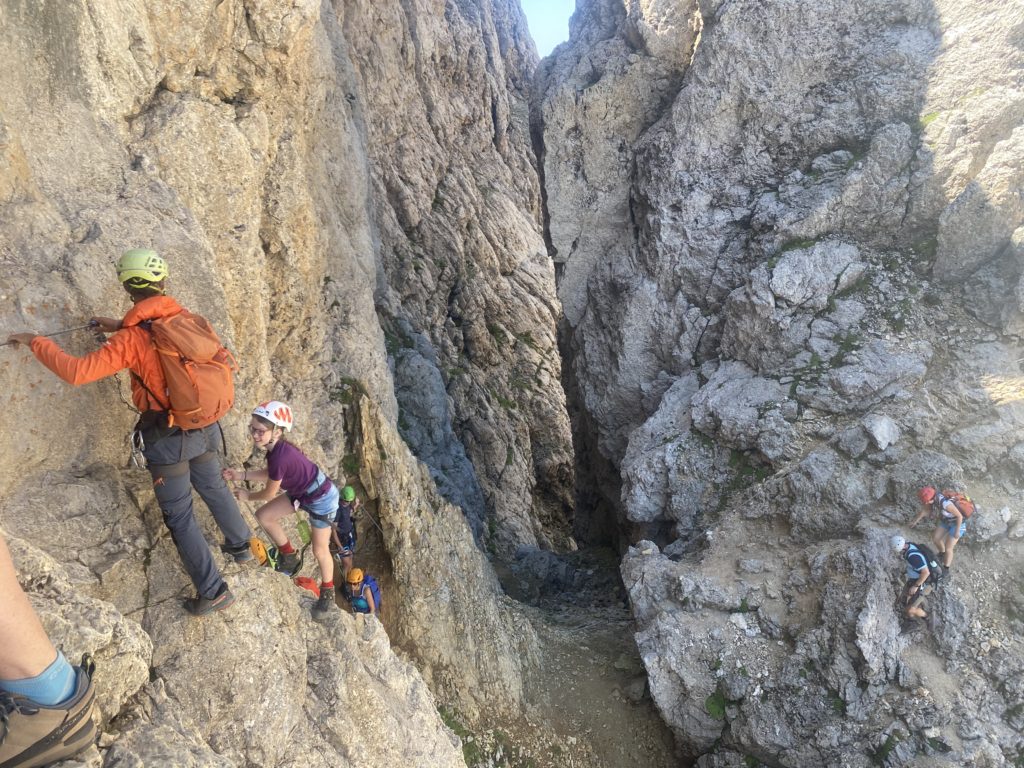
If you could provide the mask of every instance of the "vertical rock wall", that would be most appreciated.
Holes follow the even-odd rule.
[[[462,505],[478,537],[508,557],[518,545],[568,546],[573,482],[570,436],[554,330],[559,310],[540,227],[540,191],[530,145],[527,93],[535,58],[517,2],[345,3],[341,18],[358,78],[357,110],[368,126],[375,222],[387,287],[378,294],[378,305],[394,365],[399,408],[398,429],[428,466],[446,498]]]
[[[1022,755],[1018,686],[1005,684],[1021,665],[1015,589],[1021,583],[1019,486],[1020,262],[1022,13],[1020,3],[886,2],[647,2],[595,0],[579,4],[569,42],[543,63],[533,119],[542,139],[548,219],[567,324],[564,343],[583,444],[578,455],[598,455],[603,472],[593,484],[616,514],[621,536],[641,525],[652,539],[629,550],[623,565],[653,696],[682,743],[706,765],[1010,764]],[[993,512],[974,522],[957,552],[955,579],[932,600],[930,628],[902,627],[893,604],[903,571],[886,538],[898,529],[927,541],[925,531],[907,532],[917,486],[963,484]]]
[[[473,537],[507,554],[520,544],[569,545],[572,463],[554,334],[557,302],[540,232],[539,189],[531,160],[524,92],[533,60],[517,8],[508,3],[204,1],[193,3],[18,0],[0,8],[0,37],[9,55],[0,75],[0,329],[50,331],[127,308],[110,266],[125,247],[151,244],[171,262],[170,293],[211,320],[242,363],[235,411],[223,422],[233,463],[249,457],[245,412],[268,396],[288,400],[297,412],[296,442],[337,479],[361,477],[377,498],[396,590],[387,596],[397,634],[442,700],[476,719],[516,711],[534,653],[532,630],[503,601]],[[124,376],[72,390],[20,351],[8,347],[0,364],[8,404],[0,418],[0,526],[23,541],[18,563],[57,641],[108,660],[99,682],[105,722],[119,712],[117,742],[106,755],[111,764],[158,764],[167,754],[189,755],[194,764],[279,764],[289,749],[289,758],[313,765],[450,765],[461,761],[418,671],[394,657],[379,625],[338,615],[324,630],[309,623],[308,604],[283,576],[228,567],[227,576],[240,600],[231,611],[202,622],[186,619],[178,602],[189,589],[154,504],[146,473],[127,468],[128,380]],[[54,618],[70,594],[80,595],[103,622]],[[373,404],[360,435],[345,418],[356,389]],[[75,354],[96,348],[88,333],[60,339]],[[440,612],[431,579],[451,583]],[[252,708],[271,688],[282,707]],[[218,536],[204,510],[200,519],[215,547]],[[379,445],[379,455],[358,454],[355,444]],[[429,473],[406,451],[405,442],[429,465]]]

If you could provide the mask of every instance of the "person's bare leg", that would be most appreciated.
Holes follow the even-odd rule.
[[[329,547],[331,536],[331,528],[312,527],[311,532],[311,545],[314,556],[318,563],[322,582],[333,583],[334,569],[334,561],[331,555]]]
[[[53,663],[57,656],[57,651],[49,639],[40,621],[18,581],[9,550],[4,538],[0,535],[0,648],[4,649],[0,656],[0,679],[13,680],[37,676]]]
[[[284,517],[294,512],[292,504],[286,495],[282,494],[265,504],[256,511],[255,516],[260,525],[278,548],[287,545],[289,541],[279,521]]]
[[[948,569],[951,565],[955,546],[959,543],[959,538],[954,538],[947,530],[945,541],[945,551],[944,566]]]

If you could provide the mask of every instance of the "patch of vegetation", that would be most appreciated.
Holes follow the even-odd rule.
[[[744,764],[747,768],[759,768],[763,765],[760,760],[750,755],[745,755],[743,760]]]
[[[540,351],[532,336],[531,332],[527,331],[526,332],[514,334],[515,338],[519,341],[535,351]]]
[[[724,720],[727,701],[720,689],[716,689],[716,691],[706,698],[704,705],[705,711],[713,718],[717,720]]]
[[[386,351],[393,356],[400,350],[404,348],[409,349],[413,348],[414,344],[411,338],[403,334],[392,331],[388,329],[384,329]]]
[[[354,476],[358,475],[361,464],[358,455],[354,453],[348,453],[343,457],[341,464],[343,470],[346,476]]]
[[[467,370],[457,366],[446,368],[448,374],[450,378],[453,378],[467,374]]]
[[[691,434],[702,446],[708,449],[714,448],[715,444],[712,438],[711,438],[699,430],[695,427],[691,426]]]
[[[913,305],[913,301],[908,296],[891,307],[886,314],[893,329],[898,332],[905,330],[908,316]]]
[[[932,111],[921,116],[918,121],[919,130],[923,132],[927,127],[937,119],[940,115],[940,111]]]
[[[834,711],[838,714],[846,716],[846,702],[841,698],[837,692],[834,691],[830,699],[830,703]]]
[[[523,390],[531,390],[532,388],[531,383],[528,381],[518,377],[514,377],[510,382],[510,386],[514,389]]]
[[[483,761],[484,755],[474,734],[459,720],[455,713],[443,707],[439,707],[438,712],[444,724],[458,736],[462,744],[464,759],[467,765],[474,765]]]
[[[509,342],[508,336],[503,328],[499,325],[495,323],[490,322],[486,324],[487,330],[499,346],[506,346]]]
[[[866,149],[854,149],[850,150],[851,156],[844,166],[844,170],[850,170],[866,156]]]
[[[345,377],[340,380],[339,385],[329,391],[329,400],[344,405],[350,405],[354,403],[358,396],[363,396],[367,393],[364,385],[358,380],[353,378]]]
[[[835,355],[831,358],[830,363],[832,367],[837,368],[843,365],[845,358],[852,352],[858,349],[862,346],[862,337],[857,331],[847,331],[835,339],[839,348]]]
[[[869,292],[871,288],[871,276],[869,271],[865,271],[858,280],[835,294],[835,298],[844,298],[858,294],[865,294]]]
[[[878,765],[885,765],[886,760],[898,743],[900,739],[897,733],[893,732],[877,750],[871,752],[870,756],[873,762]]]
[[[513,463],[514,459],[514,452],[513,448],[510,444],[509,446],[507,446],[506,458],[505,467],[509,466]]]
[[[796,240],[792,240],[782,244],[782,247],[778,251],[779,255],[793,251],[797,251],[804,248],[812,248],[822,239],[818,238],[797,238]]]
[[[911,246],[911,250],[919,257],[929,259],[933,259],[937,252],[937,234],[933,234],[916,242]]]
[[[719,488],[719,498],[715,512],[719,513],[723,511],[733,495],[742,490],[756,483],[762,482],[770,476],[772,471],[770,465],[751,462],[752,452],[731,449],[728,462],[733,471],[732,478]]]
[[[491,395],[500,406],[507,410],[515,410],[517,406],[516,402],[502,396],[493,390],[489,390]]]
[[[749,484],[754,481],[760,482],[766,479],[771,473],[771,467],[766,465],[751,463],[751,455],[749,452],[732,449],[730,453],[729,466],[736,470],[736,475],[738,479],[742,480],[744,485]]]
[[[927,739],[927,741],[930,747],[937,752],[942,754],[946,754],[952,751],[952,747],[937,737],[931,737]]]

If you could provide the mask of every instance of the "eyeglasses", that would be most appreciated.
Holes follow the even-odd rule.
[[[258,438],[262,438],[262,436],[271,431],[270,429],[258,428],[250,426],[249,431],[252,436]]]

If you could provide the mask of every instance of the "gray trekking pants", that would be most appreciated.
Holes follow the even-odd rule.
[[[192,493],[193,486],[208,507],[225,538],[225,543],[230,549],[247,546],[252,533],[241,515],[236,501],[221,475],[222,467],[219,452],[221,437],[220,426],[216,423],[202,429],[186,431],[151,427],[143,431],[144,453],[153,480],[155,495],[182,562],[199,595],[208,598],[215,597],[225,584],[194,515]]]

